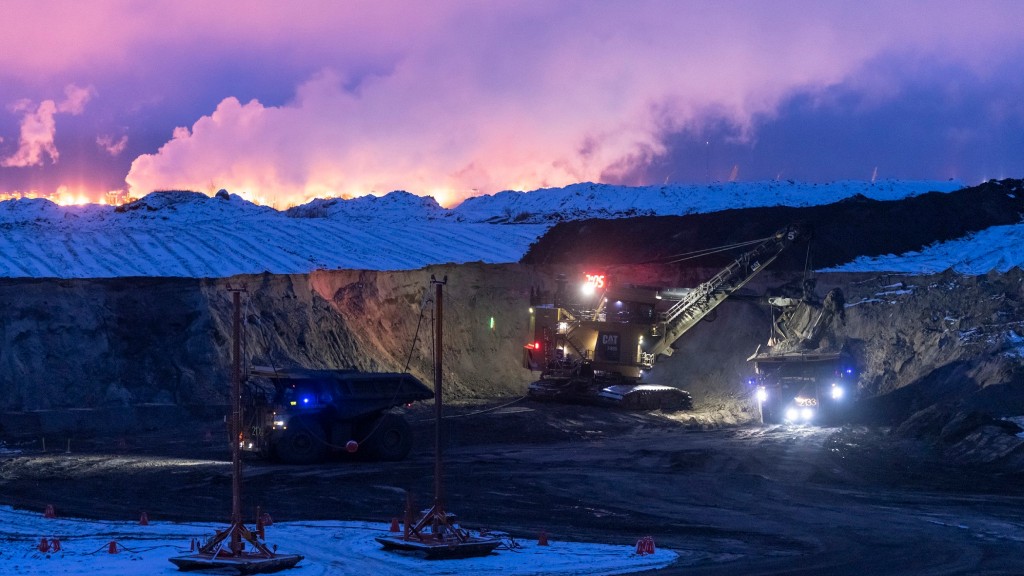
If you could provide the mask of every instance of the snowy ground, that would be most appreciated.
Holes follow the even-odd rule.
[[[267,529],[267,544],[278,546],[279,553],[298,554],[306,558],[289,574],[346,576],[415,574],[432,575],[454,574],[561,575],[604,575],[623,574],[667,567],[681,558],[671,550],[656,548],[655,554],[637,555],[635,546],[552,542],[546,548],[533,541],[519,542],[514,550],[505,549],[483,558],[442,561],[431,561],[384,551],[373,538],[387,530],[385,525],[360,522],[303,522],[299,523],[276,523]],[[0,559],[3,574],[34,575],[64,574],[89,575],[173,574],[178,572],[168,558],[189,553],[189,545],[193,538],[207,538],[224,525],[151,522],[146,527],[134,522],[104,522],[73,519],[47,519],[41,514],[0,507],[0,524],[3,528],[0,540]],[[58,538],[61,548],[59,552],[40,553],[39,544],[44,537],[48,542]],[[115,542],[118,553],[109,553],[110,542]]]
[[[304,274],[319,268],[388,270],[415,269],[431,264],[473,262],[502,263],[518,261],[533,242],[557,221],[587,218],[617,218],[641,215],[678,215],[757,206],[805,206],[830,203],[859,194],[877,200],[892,200],[932,191],[947,192],[963,188],[957,181],[896,181],[807,184],[784,181],[712,184],[704,186],[623,187],[587,183],[530,192],[508,192],[472,198],[452,209],[442,208],[432,199],[397,191],[382,197],[319,200],[285,211],[255,205],[225,193],[217,198],[190,192],[157,192],[122,208],[95,205],[62,207],[45,200],[27,199],[0,202],[0,278],[96,278],[134,276],[220,277],[267,272]],[[952,248],[957,253],[941,248],[910,260],[896,258],[856,263],[857,268],[939,271],[954,265],[966,272],[1005,269],[1024,261],[1024,251],[1002,249],[1024,236],[1024,227],[1010,226],[977,235]]]
[[[935,244],[922,250],[896,255],[891,254],[877,257],[863,257],[844,265],[821,270],[823,272],[862,272],[885,271],[920,274],[939,273],[949,269],[966,274],[984,274],[993,270],[1004,272],[1014,267],[1024,267],[1024,224],[995,226],[960,239]]]

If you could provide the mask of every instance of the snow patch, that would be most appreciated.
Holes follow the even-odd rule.
[[[532,542],[520,542],[513,550],[501,550],[487,557],[445,561],[429,561],[416,557],[384,551],[373,537],[386,533],[387,525],[362,522],[277,522],[267,529],[267,543],[284,554],[298,554],[305,557],[297,567],[306,576],[344,576],[421,574],[426,575],[458,574],[463,575],[503,574],[526,576],[550,575],[555,576],[612,575],[660,569],[679,561],[689,564],[710,557],[706,554],[682,553],[656,547],[654,554],[637,555],[633,545],[613,545],[552,541],[545,547]],[[146,527],[134,522],[108,522],[58,518],[49,520],[41,515],[0,506],[0,522],[4,527],[4,537],[0,544],[0,558],[4,563],[4,573],[31,576],[55,574],[78,575],[122,575],[181,574],[168,558],[189,553],[192,538],[206,539],[227,526],[213,523],[172,523],[151,521]],[[49,547],[53,539],[59,540],[60,551],[40,551],[40,544],[44,538]],[[110,542],[115,542],[116,554],[109,553]]]

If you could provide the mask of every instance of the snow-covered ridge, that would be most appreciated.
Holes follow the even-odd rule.
[[[875,182],[861,181],[840,181],[822,184],[787,181],[731,182],[703,185],[673,185],[633,187],[590,183],[579,183],[560,188],[541,189],[530,192],[509,191],[469,198],[452,210],[452,215],[459,221],[533,223],[592,218],[615,218],[658,215],[682,215],[713,212],[728,209],[782,205],[797,207],[827,204],[858,195],[877,200],[895,200],[931,191],[950,192],[964,188],[961,181],[906,181],[884,180]]]
[[[727,209],[779,205],[804,206],[829,203],[857,195],[880,200],[891,200],[933,191],[948,192],[962,188],[961,182],[849,182],[810,184],[787,182],[729,183],[712,185],[627,187],[586,183],[531,192],[508,192],[473,198],[452,209],[441,208],[434,199],[401,192],[350,199],[322,199],[284,211],[256,205],[223,191],[212,197],[196,192],[157,192],[122,207],[94,205],[61,207],[46,200],[11,200],[0,203],[0,277],[38,277],[83,278],[138,276],[223,277],[248,273],[306,273],[315,269],[414,269],[437,263],[480,261],[490,263],[517,262],[531,244],[556,221],[587,218],[612,218],[639,215],[678,215]],[[1000,263],[1020,263],[1024,255],[1003,252]],[[958,261],[980,263],[988,260],[960,255]],[[974,236],[987,244],[995,241],[980,233]],[[1012,234],[1024,234],[1013,227],[1007,227]]]

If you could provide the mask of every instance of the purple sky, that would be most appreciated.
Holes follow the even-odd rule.
[[[358,195],[403,189],[450,203],[468,195],[591,181],[634,184],[782,178],[809,181],[882,178],[980,180],[1024,175],[1024,2],[618,1],[359,2],[11,1],[0,3],[0,192],[82,190],[92,195],[127,187],[136,197],[155,189],[229,190],[281,204],[327,195]]]

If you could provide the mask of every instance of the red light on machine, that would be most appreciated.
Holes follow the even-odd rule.
[[[540,350],[541,348],[541,343],[539,342],[532,342],[534,343],[529,343],[525,345],[525,348],[535,350]]]
[[[582,289],[585,294],[593,294],[599,289],[605,288],[606,284],[606,276],[603,274],[585,274],[585,280]]]

